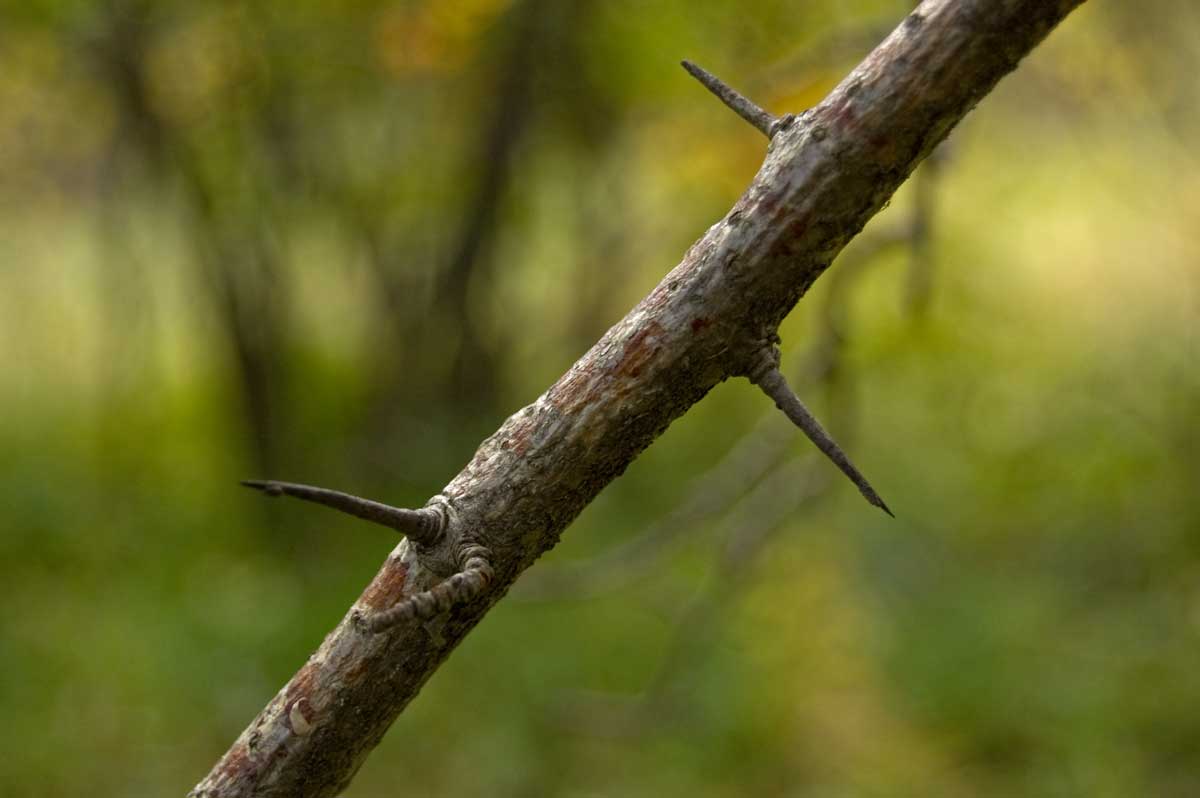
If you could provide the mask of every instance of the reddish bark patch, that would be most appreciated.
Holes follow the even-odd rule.
[[[660,349],[657,340],[661,336],[663,329],[656,321],[649,321],[645,326],[634,334],[626,345],[620,360],[614,369],[617,375],[635,378],[639,377],[644,367],[650,362]]]
[[[243,744],[237,743],[223,758],[217,768],[218,776],[230,783],[237,783],[253,776],[256,769],[256,765],[249,755],[246,748]]]
[[[659,310],[669,299],[674,290],[664,281],[654,288],[650,294],[639,303],[639,307],[645,311],[652,312]]]
[[[698,333],[708,327],[712,324],[711,320],[700,317],[692,320],[691,325],[692,333]]]
[[[848,132],[854,132],[859,125],[859,117],[849,96],[841,95],[830,108],[827,115],[831,124]]]
[[[899,158],[900,151],[895,141],[892,137],[880,134],[870,138],[870,144],[875,153],[877,162],[884,166],[890,166],[896,163]]]
[[[512,420],[500,445],[504,449],[513,451],[516,455],[521,456],[526,452],[530,444],[530,437],[535,427],[535,418],[533,413],[524,413]]]
[[[357,685],[363,675],[369,671],[373,664],[371,659],[367,657],[358,657],[360,658],[350,660],[350,664],[345,668],[343,679],[344,683],[348,685]]]
[[[806,215],[798,218],[787,225],[784,237],[789,240],[796,241],[800,240],[808,230],[809,224],[809,217]]]
[[[757,212],[772,220],[780,208],[783,200],[781,191],[773,190],[767,190],[762,193],[757,205]]]
[[[792,256],[800,250],[800,243],[809,229],[809,217],[804,215],[787,223],[782,232],[774,249],[776,253]]]
[[[592,367],[588,364],[573,368],[551,388],[548,394],[549,402],[558,409],[565,411],[579,403],[587,395],[588,389],[592,382]],[[533,425],[531,421],[531,432]]]
[[[365,590],[360,600],[362,604],[373,610],[381,610],[390,607],[403,597],[408,569],[407,564],[394,557],[389,557],[380,572]]]

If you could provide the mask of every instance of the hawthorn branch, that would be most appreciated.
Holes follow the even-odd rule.
[[[757,484],[788,457],[790,446],[788,437],[778,435],[778,420],[772,414],[739,440],[729,452],[708,471],[697,478],[681,504],[633,538],[583,562],[538,569],[522,579],[515,590],[514,598],[535,602],[589,599],[623,587],[636,578],[653,573],[673,544],[687,532],[694,532],[726,512]]]
[[[773,134],[763,166],[727,216],[709,228],[664,280],[535,402],[511,416],[442,492],[448,521],[441,537],[429,548],[402,540],[343,619],[192,792],[193,796],[332,796],[341,791],[420,687],[524,570],[553,545],[583,508],[673,422],[723,379],[748,373],[784,318],[842,248],[886,202],[914,168],[971,108],[1082,0],[926,0],[819,104]],[[422,624],[400,623],[373,634],[355,621],[368,613],[387,610],[461,572],[460,555],[471,544],[487,548],[492,575],[487,587]]]
[[[686,498],[666,515],[633,538],[582,562],[541,568],[523,578],[517,586],[515,599],[534,602],[587,599],[621,588],[637,578],[654,572],[660,561],[684,533],[703,526],[722,515],[790,456],[790,439],[780,435],[776,414],[767,414],[714,465],[694,480]],[[844,307],[850,286],[881,253],[902,244],[913,243],[913,226],[907,224],[875,230],[856,239],[854,247],[839,255],[819,316],[820,324],[809,352],[805,353],[803,367],[794,370],[804,383],[829,386],[838,371],[845,337]]]

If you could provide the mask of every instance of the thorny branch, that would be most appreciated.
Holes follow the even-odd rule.
[[[538,572],[522,583],[519,595],[537,600],[585,598],[628,583],[631,577],[654,569],[663,550],[681,531],[729,510],[723,527],[724,545],[714,548],[712,573],[718,575],[686,602],[674,621],[672,640],[652,677],[636,697],[573,691],[558,701],[556,713],[565,728],[595,736],[626,736],[647,731],[666,722],[679,722],[687,704],[675,699],[687,665],[703,659],[697,653],[720,632],[723,611],[734,605],[756,559],[803,505],[811,505],[826,496],[831,485],[815,458],[786,459],[787,451],[774,423],[761,423],[739,441],[717,465],[698,480],[696,489],[679,509],[634,540],[600,556],[571,567]],[[806,358],[803,382],[831,390],[848,378],[841,361],[850,326],[847,320],[848,290],[882,254],[899,245],[912,246],[915,224],[911,223],[874,231],[838,261],[823,300],[815,342]],[[709,508],[707,515],[688,514],[686,510],[698,506]],[[914,206],[914,217],[924,212]],[[776,421],[772,413],[764,421]]]
[[[868,502],[894,517],[891,511],[842,449],[817,420],[791,388],[779,368],[780,358],[778,337],[774,335],[761,343],[754,359],[744,376],[763,390],[785,414],[859,489]],[[764,111],[747,98],[705,70],[686,60],[681,65],[707,88],[746,121],[772,139],[778,131],[793,123],[795,117],[790,115],[777,119]]]
[[[654,572],[661,559],[684,534],[723,515],[769,473],[783,467],[791,455],[792,437],[780,434],[780,421],[774,413],[767,414],[714,465],[695,480],[684,500],[673,510],[632,539],[623,542],[585,561],[538,569],[522,579],[515,590],[517,599],[532,601],[583,600],[621,588],[637,578]],[[881,255],[899,246],[912,246],[914,225],[909,223],[878,229],[860,237],[837,261],[818,313],[814,341],[795,373],[799,382],[813,387],[832,386],[839,374],[847,336],[846,307],[850,288]]]
[[[638,693],[631,695],[576,690],[560,695],[549,711],[563,729],[595,737],[626,738],[668,725],[687,722],[688,704],[680,688],[690,667],[703,660],[702,651],[720,634],[723,618],[749,583],[748,575],[758,558],[802,507],[813,505],[828,495],[831,485],[815,457],[778,461],[787,451],[766,446],[783,441],[774,424],[763,423],[751,431],[710,471],[704,475],[686,502],[642,536],[586,562],[536,574],[536,578],[522,583],[519,597],[535,600],[582,599],[626,585],[632,578],[657,567],[661,555],[679,532],[729,510],[722,529],[723,545],[714,548],[713,577],[690,598],[674,616],[670,642],[652,676]],[[826,294],[815,343],[807,357],[806,381],[832,389],[846,379],[840,364],[848,326],[844,318],[847,289],[881,253],[900,244],[912,245],[912,224],[877,232],[855,249],[855,258],[842,259]],[[736,497],[727,488],[716,502],[705,493],[705,486],[731,482],[739,486]],[[691,515],[685,511],[708,501],[708,514]],[[924,211],[914,206],[914,217]]]
[[[960,119],[1082,0],[926,0],[821,103],[786,125],[775,125],[763,166],[741,199],[688,252],[679,266],[537,401],[510,417],[441,493],[447,509],[447,529],[431,548],[403,540],[345,617],[289,683],[276,695],[194,790],[195,796],[327,796],[339,793],[423,683],[526,568],[552,546],[581,510],[671,423],[724,379],[749,372],[787,314],[838,253]],[[464,572],[471,546],[485,547],[491,555],[486,589],[466,589],[426,624],[398,623],[374,635],[360,626],[367,613],[384,612]]]
[[[446,528],[448,512],[443,497],[435,497],[428,506],[419,510],[403,509],[333,490],[286,482],[249,480],[241,482],[244,486],[259,490],[269,496],[286,495],[320,504],[396,530],[420,547],[431,548],[439,542]],[[489,585],[494,576],[487,547],[465,541],[457,551],[458,571],[429,589],[410,596],[388,609],[354,616],[355,623],[372,632],[381,632],[397,624],[418,619],[427,620],[478,597]]]
[[[682,722],[687,703],[675,700],[687,665],[703,659],[697,653],[719,633],[723,611],[734,604],[754,561],[803,505],[811,505],[827,495],[831,482],[819,478],[819,464],[812,459],[790,460],[786,437],[780,436],[772,413],[742,438],[713,468],[697,479],[695,487],[680,506],[636,538],[583,562],[537,572],[521,582],[518,598],[537,601],[584,599],[625,586],[633,579],[658,568],[662,555],[683,533],[727,512],[723,546],[715,547],[713,573],[721,575],[696,593],[675,618],[671,642],[649,682],[635,698],[575,690],[560,698],[554,711],[565,728],[595,736],[625,736],[644,732],[665,722]],[[913,199],[908,222],[871,231],[838,259],[818,313],[814,344],[806,355],[801,382],[830,391],[848,379],[841,362],[850,327],[848,311],[850,289],[883,254],[902,245],[911,251],[911,268],[933,269],[929,243],[933,236],[932,202],[946,157],[943,144],[918,168],[915,180],[923,184]],[[733,513],[734,505],[749,509]]]

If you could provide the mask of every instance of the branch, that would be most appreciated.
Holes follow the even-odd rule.
[[[194,796],[332,796],[341,791],[420,687],[524,570],[553,545],[582,509],[673,421],[726,378],[750,373],[761,346],[847,242],[882,207],[914,168],[969,110],[1082,0],[926,0],[821,103],[775,133],[760,172],[728,214],[710,228],[661,283],[533,404],[517,412],[480,446],[471,462],[443,489],[448,523],[439,541],[429,549],[402,541],[345,617],[193,791]],[[355,622],[364,613],[384,611],[458,573],[460,553],[474,544],[490,550],[491,586],[424,623],[401,623],[375,634]]]
[[[778,434],[778,419],[770,413],[736,443],[715,465],[695,479],[686,498],[663,518],[651,524],[637,536],[583,561],[542,568],[524,577],[516,586],[514,599],[531,602],[588,599],[619,588],[655,570],[661,559],[684,533],[701,527],[725,512],[790,455],[790,440]],[[810,351],[804,355],[804,369],[799,369],[801,381],[828,386],[837,371],[845,335],[841,311],[847,300],[848,287],[882,252],[913,241],[912,224],[878,229],[862,236],[837,259],[819,316],[821,323]]]
[[[778,420],[773,415],[765,418],[740,440],[710,469],[695,479],[686,498],[663,518],[653,523],[635,537],[582,562],[540,569],[523,578],[514,590],[516,599],[538,602],[589,599],[621,587],[635,578],[653,572],[671,545],[685,533],[692,533],[727,511],[789,455],[790,440],[778,434]]]

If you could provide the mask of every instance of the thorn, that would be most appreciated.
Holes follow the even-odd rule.
[[[246,487],[259,490],[269,496],[273,497],[283,495],[283,491],[278,484],[269,481],[249,480],[244,480],[239,483]]]
[[[681,64],[685,70],[700,82],[734,112],[769,138],[773,136],[777,129],[778,120],[746,97],[701,67],[687,60],[683,60]]]
[[[271,497],[286,495],[320,504],[398,531],[415,542],[424,545],[432,545],[440,538],[445,523],[443,514],[429,507],[418,510],[403,509],[337,491],[305,485],[269,480],[243,480],[241,485],[258,490]]]
[[[747,375],[749,379],[760,387],[788,417],[856,486],[867,501],[894,518],[894,514],[857,468],[853,464],[844,451],[821,425],[790,387],[778,366],[778,350],[772,346],[763,353],[762,362]]]

